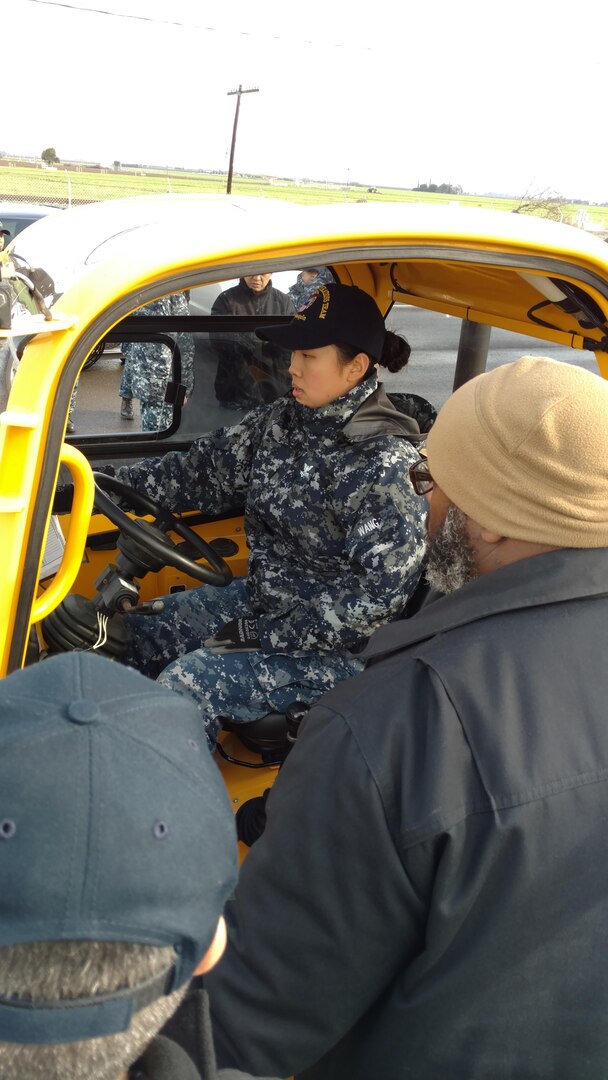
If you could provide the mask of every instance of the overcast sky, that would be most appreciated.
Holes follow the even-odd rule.
[[[240,84],[260,90],[242,97],[234,171],[406,187],[429,181],[459,184],[469,193],[497,192],[515,196],[543,191],[594,202],[608,202],[606,74],[608,37],[608,5],[584,0],[573,4],[558,0],[513,0],[499,5],[485,0],[387,0],[360,5],[353,0],[334,0],[309,5],[285,0],[222,0],[222,4],[196,0],[5,0],[2,11],[4,72],[0,151],[34,155],[53,145],[60,158],[227,170],[236,98],[227,94]]]

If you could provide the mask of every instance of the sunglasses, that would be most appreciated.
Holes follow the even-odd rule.
[[[409,477],[417,495],[424,495],[431,491],[434,485],[434,482],[430,472],[428,462],[426,458],[419,458],[409,469]]]

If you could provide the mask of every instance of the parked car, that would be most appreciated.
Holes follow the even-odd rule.
[[[4,201],[0,203],[0,221],[9,234],[5,239],[5,246],[12,242],[17,235],[30,225],[41,218],[57,212],[59,208],[45,204],[28,203]]]

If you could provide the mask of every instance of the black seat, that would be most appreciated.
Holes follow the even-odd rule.
[[[288,751],[289,745],[287,738],[287,718],[285,712],[273,712],[268,713],[257,719],[249,722],[243,723],[236,722],[226,717],[219,717],[222,729],[229,732],[236,734],[246,748],[252,751],[277,760],[282,759]]]
[[[290,703],[283,712],[272,711],[250,722],[240,723],[221,715],[216,718],[220,724],[222,729],[236,735],[247,749],[260,754],[264,761],[278,763],[284,760],[296,740],[300,723],[311,706],[307,703],[297,700]]]

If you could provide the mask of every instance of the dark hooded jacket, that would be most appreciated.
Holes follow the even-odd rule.
[[[218,360],[215,382],[216,397],[222,403],[247,407],[270,401],[287,391],[290,380],[288,374],[290,355],[287,350],[263,344],[253,331],[231,332],[210,332],[210,342]],[[220,293],[213,305],[211,315],[263,316],[294,315],[296,309],[288,295],[273,287],[271,281],[259,292],[250,289],[242,277],[237,285]]]
[[[599,1080],[608,1063],[608,971],[605,960],[608,931],[606,825],[608,818],[608,675],[605,640],[608,617],[608,549],[552,551],[497,569],[423,608],[414,618],[380,627],[362,654],[368,665],[363,674],[341,683],[312,708],[267,800],[267,829],[244,860],[234,900],[228,904],[229,946],[220,966],[206,978],[219,1063],[317,1080]]]

